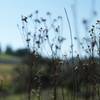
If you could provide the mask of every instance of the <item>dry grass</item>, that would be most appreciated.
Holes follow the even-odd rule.
[[[13,75],[12,76],[13,70],[16,65],[12,64],[0,64],[0,82],[2,82],[2,86],[5,88],[9,87],[10,86],[11,86]]]

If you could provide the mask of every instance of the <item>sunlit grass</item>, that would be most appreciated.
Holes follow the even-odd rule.
[[[15,66],[14,64],[0,64],[0,79],[3,83],[2,84],[3,88],[6,89],[10,86],[11,86],[13,75],[12,76],[13,70]]]
[[[0,64],[0,75],[6,76],[7,75],[11,75],[13,70],[15,66],[15,64]]]

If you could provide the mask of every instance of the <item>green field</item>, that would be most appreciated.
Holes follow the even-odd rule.
[[[19,59],[19,58],[9,55],[4,54],[0,54],[0,63],[1,61],[0,66],[0,80],[3,80],[4,85],[6,83],[10,83],[12,79],[13,74],[12,76],[13,73],[13,69],[15,68],[16,65],[17,67],[17,63],[14,63],[14,61],[18,61]],[[3,63],[2,64],[2,62],[3,62]]]
[[[0,84],[4,90],[9,91],[10,86],[11,88],[13,76],[12,73],[13,75],[13,70],[15,66],[14,64],[0,64]],[[0,98],[0,100],[1,100],[1,99]]]
[[[8,60],[14,60],[15,58],[15,60],[19,58],[13,56],[2,53],[1,55],[0,53],[0,59],[5,60],[5,61]]]
[[[0,62],[4,61],[3,62],[3,63],[0,63],[0,87],[1,85],[3,89],[7,91],[11,91],[9,90],[12,84],[13,74],[13,72],[14,68],[18,65],[16,64],[11,63],[13,64],[10,63],[14,61],[15,61],[19,58],[11,56],[10,55],[2,54],[0,56]],[[8,96],[7,99],[6,99],[5,94],[6,96],[6,93],[2,93],[0,90],[0,100],[16,100],[20,100],[19,97],[21,96],[16,95],[12,96]],[[6,62],[7,62],[9,63],[4,63]]]

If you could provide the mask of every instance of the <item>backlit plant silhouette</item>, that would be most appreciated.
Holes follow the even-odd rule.
[[[24,38],[26,41],[29,55],[31,53],[32,56],[34,57],[34,54],[37,58],[39,54],[40,55],[41,55],[51,59],[50,66],[49,64],[50,69],[51,73],[50,71],[51,76],[50,76],[52,80],[51,84],[53,87],[53,99],[56,100],[57,100],[57,89],[59,72],[60,70],[59,63],[62,56],[61,49],[62,49],[62,45],[65,39],[62,35],[62,24],[63,20],[62,16],[58,16],[57,18],[52,19],[52,14],[49,12],[46,13],[45,17],[40,17],[38,9],[37,11],[36,9],[35,14],[31,14],[28,16],[22,16],[21,19],[22,23],[21,25],[21,29],[19,25],[18,26],[21,32],[22,38]],[[41,84],[41,70],[38,70],[36,74],[36,75],[38,78],[38,91],[32,88],[32,81],[33,74],[32,69],[36,67],[36,63],[38,62],[38,59],[34,58],[33,60],[33,65],[29,66],[30,76],[28,92],[28,100],[31,100],[31,95],[32,91],[34,91],[38,93],[38,100],[42,99],[41,98],[41,93],[42,89]]]
[[[65,13],[69,28],[70,32],[70,36],[71,44],[70,42],[71,53],[71,57],[70,61],[67,57],[65,60],[64,55],[65,57],[67,56],[62,54],[62,47],[63,43],[66,39],[62,36],[62,31],[63,29],[62,24],[63,20],[62,16],[58,16],[57,18],[52,18],[52,13],[48,12],[42,17],[41,18],[38,10],[36,10],[34,14],[31,14],[27,16],[22,16],[21,19],[21,26],[18,25],[19,29],[21,32],[22,37],[26,42],[29,55],[29,59],[28,57],[29,61],[31,55],[32,59],[32,63],[29,67],[29,71],[30,75],[29,74],[28,91],[28,100],[31,100],[31,96],[35,93],[37,96],[38,100],[42,100],[43,82],[42,84],[43,73],[40,67],[37,66],[41,66],[41,64],[38,59],[39,59],[39,56],[46,57],[50,59],[50,60],[47,65],[49,66],[47,71],[49,75],[48,76],[50,80],[49,87],[52,92],[51,91],[52,98],[50,99],[57,100],[58,98],[59,87],[63,90],[61,91],[62,95],[62,99],[64,100],[65,98],[65,93],[67,94],[64,90],[68,91],[68,88],[70,92],[71,90],[71,95],[70,99],[73,100],[78,100],[81,98],[87,100],[91,99],[95,100],[95,98],[100,98],[99,93],[99,89],[97,92],[97,85],[99,85],[100,76],[99,71],[100,70],[98,66],[100,65],[100,22],[98,19],[96,24],[91,26],[93,27],[91,29],[88,33],[88,29],[87,27],[90,23],[89,24],[90,20],[83,20],[83,24],[85,28],[86,33],[90,34],[85,37],[81,38],[78,35],[78,28],[77,26],[75,27],[76,35],[74,38],[78,43],[78,50],[77,48],[78,54],[74,53],[74,43],[73,36],[69,18],[68,17],[67,10],[64,8]],[[75,21],[77,17],[77,13],[73,11],[74,19]],[[95,17],[97,12],[93,11],[93,12],[93,17]],[[33,87],[34,83],[36,83],[36,87],[35,88]],[[73,24],[77,24],[76,20]],[[33,70],[35,70],[35,72],[33,75]],[[81,56],[81,53],[83,53],[83,56]],[[76,57],[74,56],[77,55]]]

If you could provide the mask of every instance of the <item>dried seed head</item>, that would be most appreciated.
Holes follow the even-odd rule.
[[[87,24],[87,20],[85,18],[83,21],[83,24]]]
[[[97,23],[100,23],[100,20],[97,20]]]
[[[31,19],[33,15],[31,14],[29,16]]]
[[[21,21],[22,19],[22,21],[27,23],[28,22],[27,19],[29,19],[25,16],[22,16]]]
[[[41,21],[43,22],[46,22],[46,19],[41,17]]]
[[[49,12],[45,13],[49,16],[52,14]]]
[[[37,23],[41,23],[39,19],[37,19],[33,20]]]
[[[62,19],[62,16],[58,16],[58,19]]]
[[[40,12],[37,10],[34,12],[37,14]]]

